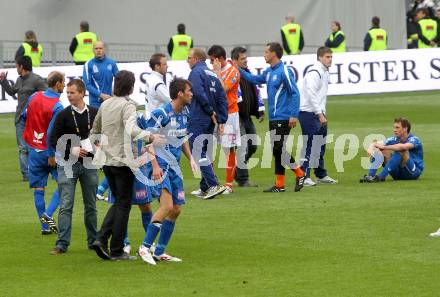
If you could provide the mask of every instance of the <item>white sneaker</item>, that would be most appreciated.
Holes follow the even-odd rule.
[[[433,237],[440,237],[440,230],[439,228],[436,232],[430,233],[430,236]]]
[[[154,255],[154,253],[156,249],[156,245],[154,242],[149,249],[152,255],[153,253]]]
[[[155,260],[154,260],[152,255],[150,249],[143,245],[141,245],[138,250],[138,254],[144,262],[145,262],[152,265],[156,265],[156,264]]]
[[[304,181],[304,186],[307,187],[316,186],[316,183],[309,177],[310,178],[306,178]]]
[[[103,196],[105,195],[96,194],[96,197],[97,201],[103,201],[107,202],[108,201],[108,197]]]
[[[124,246],[123,250],[126,254],[130,254],[131,250],[131,245],[129,244]]]
[[[318,184],[322,183],[323,184],[337,184],[338,182],[338,181],[332,178],[327,175],[328,176],[326,176],[322,178],[318,178],[316,179],[316,183]]]
[[[201,197],[201,198],[205,200],[212,199],[216,196],[223,193],[226,189],[227,188],[221,185],[216,185],[218,186],[213,186],[209,188],[206,194]]]
[[[225,186],[226,189],[225,190],[222,194],[223,195],[228,195],[233,193],[233,191],[232,187],[228,186]]]
[[[182,259],[163,253],[162,255],[157,256],[153,254],[154,261],[155,260],[159,262],[163,261],[166,262],[182,262]]]
[[[202,198],[205,194],[206,196],[206,192],[204,192],[200,189],[194,191],[192,191],[191,194],[199,198]]]

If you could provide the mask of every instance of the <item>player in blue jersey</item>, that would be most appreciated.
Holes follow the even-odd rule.
[[[57,232],[57,227],[53,218],[53,215],[59,204],[59,200],[58,189],[55,190],[50,203],[46,209],[44,198],[49,172],[56,181],[57,179],[57,174],[55,158],[55,149],[49,145],[50,134],[57,115],[63,108],[59,98],[64,88],[64,74],[53,70],[48,76],[48,89],[43,92],[39,92],[35,93],[30,97],[22,115],[26,122],[25,128],[22,136],[24,140],[29,147],[29,185],[34,191],[34,201],[38,216],[41,222],[42,234],[45,235]]]
[[[166,145],[159,147],[154,147],[154,154],[157,157],[149,163],[149,176],[156,184],[153,193],[153,197],[158,198],[160,202],[160,206],[154,214],[148,227],[145,238],[138,251],[139,256],[146,262],[155,266],[156,261],[168,261],[179,262],[182,260],[165,254],[165,249],[170,239],[174,229],[175,222],[181,211],[181,207],[185,202],[185,195],[183,187],[182,173],[180,167],[180,159],[182,151],[190,162],[193,173],[197,172],[198,168],[191,154],[187,138],[187,125],[189,118],[189,111],[187,106],[191,103],[192,95],[191,84],[188,80],[177,78],[170,83],[170,96],[173,102],[163,105],[161,108],[153,110],[149,119],[145,120],[145,124],[144,128],[160,134],[164,135],[166,139]],[[159,232],[160,233],[155,250],[153,253],[151,248]]]
[[[415,180],[419,178],[422,173],[424,168],[423,153],[423,147],[419,138],[410,132],[411,128],[410,122],[406,119],[401,117],[394,120],[394,136],[387,139],[383,142],[375,142],[369,147],[368,152],[371,158],[371,168],[367,174],[359,181],[362,183],[371,183],[384,181],[389,174],[395,180]],[[383,164],[384,167],[380,173],[376,175],[377,169]]]

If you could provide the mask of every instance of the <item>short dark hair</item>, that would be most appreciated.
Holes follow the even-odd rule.
[[[30,57],[28,56],[19,56],[18,58],[17,56],[16,64],[22,66],[24,70],[28,71],[32,71],[32,61]]]
[[[67,87],[76,86],[77,91],[81,93],[85,94],[85,85],[83,81],[79,79],[72,79],[67,85]]]
[[[231,52],[231,59],[234,60],[238,60],[240,54],[243,54],[247,52],[247,49],[243,47],[235,47]]]
[[[426,16],[430,15],[429,14],[429,10],[426,8],[418,8],[415,13],[415,14],[419,14],[417,13],[421,12]]]
[[[182,78],[176,78],[172,81],[171,81],[169,89],[170,94],[170,98],[173,100],[177,98],[179,92],[184,92],[186,88],[186,86],[188,86],[192,89],[192,85],[190,81]]]
[[[179,25],[178,23],[177,30],[178,34],[185,34],[186,29],[185,24],[181,23]]]
[[[86,21],[81,21],[80,23],[80,27],[83,32],[88,32],[89,30],[89,23]]]
[[[149,61],[149,65],[152,70],[154,70],[154,68],[156,65],[160,65],[160,62],[161,58],[165,58],[166,56],[164,54],[160,53],[156,53],[152,55]]]
[[[268,42],[266,46],[268,46],[270,51],[273,52],[275,52],[278,58],[281,59],[283,55],[283,48],[282,48],[280,43],[276,42],[270,42],[269,44]]]
[[[48,86],[49,88],[53,88],[58,82],[63,82],[65,78],[65,75],[62,73],[58,71],[51,71],[53,72],[49,73],[47,80]]]
[[[326,54],[330,53],[331,54],[332,54],[332,50],[328,47],[322,46],[323,47],[319,47],[317,51],[317,58],[322,57]]]
[[[403,128],[407,128],[407,132],[409,133],[411,129],[411,124],[408,119],[401,117],[399,117],[394,119],[394,123],[400,123]]]
[[[113,92],[115,96],[123,97],[121,96],[127,96],[131,94],[134,88],[135,81],[135,77],[133,72],[125,70],[121,70],[116,74],[114,82],[114,88]]]
[[[372,19],[372,24],[375,26],[379,27],[380,25],[380,18],[376,16],[375,15]]]
[[[218,45],[212,45],[208,50],[207,54],[209,55],[207,56],[213,56],[213,57],[217,58],[224,57],[222,58],[226,59],[226,52],[224,48],[222,46]]]

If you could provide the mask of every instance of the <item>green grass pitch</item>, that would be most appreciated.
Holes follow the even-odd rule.
[[[409,93],[330,97],[328,101],[329,131],[337,137],[343,134],[355,134],[362,141],[368,133],[392,134],[393,117],[407,116],[413,124],[413,132],[421,138],[424,146],[426,169],[420,181],[398,182],[389,181],[379,184],[361,184],[357,181],[365,172],[359,159],[366,155],[361,150],[356,158],[344,163],[345,172],[336,172],[333,160],[334,143],[329,145],[326,156],[327,166],[331,176],[339,179],[339,184],[304,189],[299,193],[293,193],[293,176],[289,172],[286,179],[288,192],[279,194],[262,194],[262,189],[273,184],[273,169],[254,168],[250,172],[252,181],[259,183],[259,188],[235,189],[235,194],[210,201],[202,201],[189,195],[190,191],[197,188],[198,181],[190,175],[186,161],[184,167],[187,200],[168,248],[169,253],[183,258],[183,263],[161,263],[155,267],[149,266],[139,259],[134,262],[105,262],[87,249],[82,217],[83,213],[81,194],[78,189],[74,212],[72,244],[67,254],[56,256],[49,255],[57,236],[42,237],[35,212],[32,193],[20,179],[12,115],[0,115],[0,235],[0,296],[272,296],[440,296],[440,239],[429,238],[428,234],[440,226],[440,177],[439,134],[440,92],[419,92]],[[138,208],[133,206],[129,224],[129,234],[134,250],[141,242],[144,235]],[[108,207],[106,203],[98,202],[98,224],[100,224]],[[268,120],[256,126],[260,135],[266,133]],[[55,183],[50,181],[47,193],[52,194]],[[224,182],[224,169],[218,169],[219,178]],[[294,129],[295,136],[299,133],[299,127]],[[262,155],[261,147],[257,154]]]

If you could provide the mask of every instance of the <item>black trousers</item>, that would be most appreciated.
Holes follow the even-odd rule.
[[[126,233],[129,216],[131,208],[132,193],[133,189],[134,175],[129,167],[104,166],[103,170],[108,181],[111,191],[115,198],[115,202],[109,209],[105,217],[98,235],[99,240],[104,244],[107,245],[110,237],[111,237],[110,246],[110,252],[111,256],[118,256],[122,254],[124,246],[123,241]]]
[[[283,165],[287,165],[292,170],[294,165],[295,160],[286,150],[286,144],[287,138],[290,133],[291,128],[288,127],[288,120],[277,120],[269,122],[269,127],[271,138],[271,142],[273,150],[273,154],[275,161],[275,175],[285,175],[285,169]]]
[[[240,118],[240,132],[242,139],[241,146],[237,150],[237,161],[240,161],[241,164],[237,163],[235,178],[236,182],[240,185],[245,184],[249,179],[249,174],[247,164],[252,155],[257,151],[257,145],[250,139],[251,135],[256,135],[256,129],[254,123],[250,117],[246,119]],[[249,139],[247,137],[243,137],[247,135]],[[240,165],[246,165],[244,166],[238,166]]]

